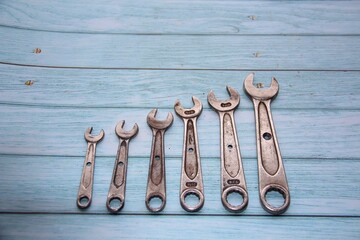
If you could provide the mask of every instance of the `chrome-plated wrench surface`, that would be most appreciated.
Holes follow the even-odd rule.
[[[167,116],[166,120],[162,121],[155,118],[158,109],[154,109],[147,115],[147,122],[152,131],[152,148],[150,158],[149,171],[148,175],[147,188],[145,203],[148,210],[152,212],[159,212],[163,210],[165,206],[166,202],[166,185],[165,162],[164,138],[165,132],[173,123],[173,115],[169,112]],[[160,199],[161,203],[158,207],[151,206],[151,200],[155,198]]]
[[[89,207],[91,203],[92,197],[93,187],[94,171],[95,163],[96,147],[97,143],[101,141],[105,135],[105,131],[101,130],[99,135],[95,136],[91,135],[92,129],[94,128],[90,127],[85,131],[84,137],[87,142],[87,149],[86,156],[84,162],[82,174],[77,198],[77,206],[83,209]]]
[[[192,98],[194,105],[194,107],[190,109],[184,109],[181,104],[179,100],[177,100],[174,107],[177,114],[179,116],[183,119],[184,125],[183,157],[182,162],[182,167],[180,187],[180,202],[183,209],[189,212],[194,212],[198,211],[203,207],[205,198],[204,197],[202,174],[200,156],[197,132],[197,128],[196,123],[198,117],[201,113],[202,109],[202,105],[199,99],[193,96]],[[199,201],[195,206],[189,206],[186,202],[186,198],[190,195],[194,195],[198,197]]]
[[[115,132],[119,138],[119,144],[115,161],[112,178],[111,180],[108,194],[106,204],[108,210],[113,213],[119,212],[124,206],[125,202],[126,180],[127,174],[128,156],[130,139],[137,135],[138,131],[138,125],[135,123],[133,127],[130,131],[125,131],[123,128],[125,121],[123,120],[116,125]],[[115,202],[112,205],[112,201],[116,201],[116,205]]]
[[[227,86],[227,90],[230,95],[230,99],[223,101],[217,100],[213,91],[208,94],[208,102],[213,109],[219,114],[220,121],[221,157],[221,189],[222,193],[221,198],[223,206],[229,211],[234,212],[240,212],[246,209],[248,202],[248,195],[242,163],[235,122],[234,119],[234,112],[240,102],[240,96],[237,91],[229,86]],[[227,198],[229,194],[235,192],[241,195],[243,200],[240,205],[233,205],[229,203]]]
[[[256,88],[253,83],[254,74],[249,74],[244,81],[244,89],[253,102],[255,112],[256,132],[257,146],[258,168],[259,189],[260,199],[263,208],[268,212],[272,214],[277,215],[284,213],[288,208],[290,204],[290,193],[281,155],[276,135],[270,107],[271,100],[275,98],[279,90],[279,85],[276,79],[272,77],[271,87],[266,89]],[[278,191],[284,198],[284,202],[280,207],[270,205],[266,198],[267,193],[271,191]]]

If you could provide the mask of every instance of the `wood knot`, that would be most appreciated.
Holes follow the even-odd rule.
[[[42,50],[39,48],[35,48],[33,51],[33,53],[38,54],[40,54]]]
[[[27,80],[25,83],[26,86],[30,86],[34,84],[34,81],[32,80]]]

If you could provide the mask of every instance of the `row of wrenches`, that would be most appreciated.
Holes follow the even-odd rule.
[[[283,214],[290,206],[290,194],[280,151],[271,114],[270,105],[271,100],[275,98],[279,90],[279,84],[273,77],[270,87],[265,89],[253,85],[254,74],[249,74],[244,81],[244,89],[253,102],[255,114],[258,167],[259,195],[262,207],[268,212],[275,215]],[[217,100],[213,91],[208,94],[208,103],[219,115],[220,120],[221,148],[221,198],[223,206],[230,212],[241,212],[246,209],[249,200],[234,118],[234,112],[240,102],[240,96],[234,88],[227,86],[227,90],[230,95],[230,99],[223,101]],[[177,115],[183,119],[184,127],[183,153],[180,190],[180,202],[183,209],[189,212],[199,211],[203,206],[205,201],[196,121],[202,110],[202,105],[199,99],[193,96],[192,98],[194,105],[191,109],[184,109],[179,100],[176,101],[174,108]],[[147,122],[151,129],[153,135],[145,203],[148,210],[152,212],[158,212],[164,209],[166,202],[165,160],[164,141],[165,131],[172,125],[173,115],[169,112],[165,120],[156,120],[157,109],[153,109],[147,116]],[[124,207],[129,145],[130,139],[136,135],[139,129],[137,123],[129,132],[123,129],[125,121],[120,121],[116,126],[115,131],[120,140],[109,190],[106,205],[109,211],[113,213],[119,212]],[[105,134],[103,130],[96,136],[91,135],[92,128],[88,128],[85,133],[85,138],[88,143],[87,151],[81,178],[77,201],[78,208],[86,208],[91,204],[96,144],[102,140]],[[266,196],[271,191],[278,191],[284,199],[282,206],[274,206],[268,202]],[[238,193],[243,197],[240,205],[229,204],[228,196],[232,193]],[[194,205],[188,204],[186,200],[189,195],[195,195],[199,201]],[[149,203],[155,198],[160,199],[161,205],[154,207]],[[113,200],[119,202],[115,208],[112,204]]]

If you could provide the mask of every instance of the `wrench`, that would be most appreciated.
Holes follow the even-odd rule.
[[[84,162],[82,174],[80,181],[80,184],[77,199],[77,207],[84,209],[90,206],[92,198],[93,185],[94,173],[95,162],[96,148],[97,143],[101,141],[105,135],[105,131],[101,130],[99,135],[95,136],[91,135],[92,129],[94,128],[90,127],[85,131],[84,137],[87,142],[87,149],[86,156]]]
[[[262,89],[254,87],[253,83],[254,73],[248,75],[244,81],[244,89],[253,102],[255,112],[256,132],[257,146],[258,168],[259,187],[260,201],[263,209],[272,214],[277,215],[284,213],[290,205],[290,194],[284,167],[276,135],[270,107],[271,100],[275,98],[279,90],[279,85],[276,79],[273,76],[270,88]],[[284,197],[284,203],[279,207],[273,206],[267,202],[266,196],[269,191],[277,191]]]
[[[229,211],[234,212],[241,212],[248,206],[248,196],[242,163],[234,118],[234,112],[240,102],[240,96],[234,88],[227,86],[227,90],[230,95],[230,99],[223,101],[217,100],[213,91],[208,94],[208,103],[214,110],[218,112],[220,120],[221,148],[221,174],[222,172],[221,181],[222,193],[221,198],[223,206]],[[235,206],[229,203],[227,198],[229,194],[235,192],[237,192],[242,196],[243,200],[241,204]]]
[[[198,211],[203,207],[205,198],[204,197],[202,174],[200,157],[196,124],[197,118],[201,113],[202,109],[202,105],[199,99],[193,96],[192,100],[194,104],[194,107],[190,109],[184,109],[181,104],[179,100],[176,101],[174,108],[177,115],[183,119],[184,125],[183,155],[182,162],[182,168],[180,188],[180,202],[183,209],[189,212],[194,212]],[[199,201],[195,206],[189,206],[185,200],[189,195],[196,195]]]
[[[166,185],[165,162],[164,137],[165,131],[172,125],[173,121],[173,115],[169,112],[167,116],[166,120],[162,121],[155,119],[157,108],[150,111],[147,117],[147,122],[152,131],[153,136],[152,141],[152,147],[150,159],[147,187],[145,202],[147,209],[152,212],[159,212],[163,210],[165,206],[166,202]],[[157,198],[161,200],[161,205],[158,207],[152,207],[150,203],[153,198]]]
[[[119,212],[123,207],[125,203],[125,197],[126,181],[128,160],[129,142],[131,138],[137,135],[138,131],[138,125],[135,123],[133,127],[130,131],[125,131],[123,128],[125,121],[123,120],[116,125],[115,132],[119,138],[119,144],[115,161],[112,178],[110,185],[106,204],[107,208],[110,212],[115,213]]]

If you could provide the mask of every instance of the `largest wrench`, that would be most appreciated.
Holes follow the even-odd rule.
[[[259,187],[260,201],[264,209],[268,212],[276,215],[284,213],[290,205],[290,195],[287,180],[279,147],[270,108],[271,100],[275,98],[279,90],[279,85],[276,79],[273,78],[269,89],[262,89],[254,87],[253,82],[254,74],[249,74],[244,81],[244,88],[246,92],[253,101],[255,113],[256,131],[257,146],[258,168]],[[266,196],[269,191],[278,191],[284,198],[284,203],[280,206],[273,206],[267,202]]]
[[[198,140],[196,122],[197,118],[201,113],[202,109],[202,105],[199,99],[193,96],[192,98],[194,105],[194,107],[190,109],[184,109],[181,104],[179,100],[177,100],[174,107],[177,114],[179,116],[183,119],[184,123],[184,136],[183,153],[182,168],[180,188],[180,202],[183,209],[189,212],[194,212],[198,211],[203,207],[204,201],[204,195],[202,175]],[[190,206],[186,202],[186,198],[190,195],[194,195],[198,197],[199,201],[195,206]]]

